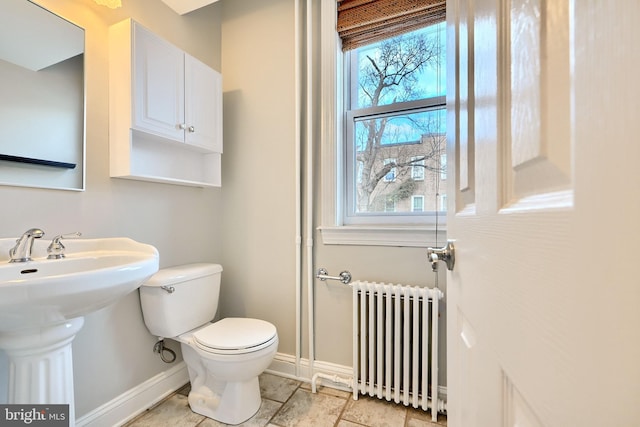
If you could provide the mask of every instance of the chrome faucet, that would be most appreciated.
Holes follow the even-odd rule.
[[[47,259],[60,259],[66,257],[64,252],[65,248],[61,241],[64,237],[65,239],[82,236],[80,232],[75,232],[56,236],[52,240],[50,245],[48,246],[47,251],[48,254]]]
[[[34,228],[26,231],[20,238],[16,240],[16,245],[9,251],[10,259],[9,263],[16,262],[26,262],[31,260],[31,253],[34,239],[43,237],[45,233],[40,229]]]

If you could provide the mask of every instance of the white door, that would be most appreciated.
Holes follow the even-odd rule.
[[[640,426],[640,219],[640,73],[640,2],[630,1],[620,5],[602,1],[498,0],[448,0],[448,128],[450,179],[455,200],[449,207],[448,237],[456,242],[456,266],[448,275],[447,294],[448,364],[448,422],[451,427],[538,426]]]

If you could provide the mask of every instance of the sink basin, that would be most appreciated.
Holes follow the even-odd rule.
[[[16,243],[16,238],[0,238],[0,348],[7,354],[9,363],[7,404],[69,404],[69,426],[75,426],[72,354],[72,341],[84,323],[84,316],[108,305],[138,288],[141,284],[158,270],[159,256],[155,247],[126,238],[80,239],[68,239],[64,241],[65,257],[60,259],[47,259],[47,248],[51,242],[43,239],[33,240],[32,261],[9,263],[9,251]]]
[[[0,333],[48,326],[91,313],[112,303],[131,292],[158,270],[158,252],[153,246],[142,244],[127,238],[77,239],[64,241],[66,257],[61,259],[47,259],[46,249],[50,242],[42,239],[33,240],[32,261],[15,263],[9,263],[8,251],[15,243],[15,238],[0,239]]]

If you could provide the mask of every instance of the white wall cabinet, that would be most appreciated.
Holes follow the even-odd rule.
[[[126,178],[207,187],[221,185],[222,122],[222,93],[221,74],[159,37],[132,20],[128,19],[112,26],[109,31],[110,51],[110,172],[112,177]]]

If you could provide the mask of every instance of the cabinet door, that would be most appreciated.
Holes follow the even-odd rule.
[[[185,54],[185,104],[186,130],[185,141],[189,144],[214,152],[222,153],[222,103],[221,74],[194,58]]]
[[[184,141],[184,53],[180,50],[139,26],[135,26],[134,35],[134,67],[133,128],[178,141]]]

